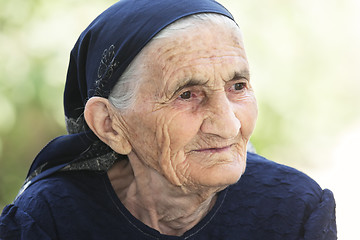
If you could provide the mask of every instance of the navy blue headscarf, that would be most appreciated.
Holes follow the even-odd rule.
[[[212,0],[121,0],[106,10],[93,21],[80,36],[71,53],[64,95],[64,109],[69,134],[55,139],[48,144],[36,157],[28,173],[28,178],[41,178],[67,166],[71,162],[79,162],[95,158],[99,159],[106,158],[116,155],[107,145],[101,142],[87,126],[83,117],[83,111],[87,100],[93,96],[108,97],[112,89],[129,64],[148,42],[160,31],[173,22],[183,17],[200,13],[217,13],[233,19],[232,15],[220,4]]]

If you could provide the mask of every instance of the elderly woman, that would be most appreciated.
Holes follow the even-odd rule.
[[[249,75],[249,68],[240,31],[231,14],[221,5],[211,0],[121,0],[96,18],[80,37],[71,53],[64,98],[65,113],[69,135],[59,137],[51,142],[39,153],[30,169],[27,179],[15,201],[4,209],[1,218],[0,233],[1,239],[326,239],[336,239],[335,204],[331,191],[319,188],[318,184],[301,172],[265,159],[246,150],[257,116],[257,106]]]

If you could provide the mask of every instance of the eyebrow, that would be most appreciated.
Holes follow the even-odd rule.
[[[248,69],[243,69],[245,70],[241,70],[239,73],[239,71],[235,71],[233,76],[231,80],[230,81],[242,79],[246,79],[248,82],[250,79],[250,73]]]
[[[179,83],[173,88],[169,91],[175,94],[179,92],[183,89],[188,88],[194,86],[203,86],[207,84],[208,83],[208,79],[207,81],[197,80],[199,79],[194,79],[190,78],[192,79],[186,79],[186,80]]]
[[[207,84],[209,80],[205,80],[207,81],[196,79],[190,78],[180,82],[170,89],[169,90],[168,92],[172,94],[169,95],[174,95],[184,89],[187,88],[194,86],[203,86]],[[241,79],[246,79],[248,82],[250,79],[250,73],[248,69],[246,69],[239,71],[235,71],[233,76],[231,79],[227,80],[226,81],[226,82],[231,81],[233,81]]]

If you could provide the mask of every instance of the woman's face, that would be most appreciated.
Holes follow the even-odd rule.
[[[140,76],[142,80],[135,104],[130,111],[120,115],[132,149],[130,156],[136,157],[149,167],[155,169],[173,184],[189,188],[208,187],[220,187],[235,183],[245,170],[246,162],[246,145],[254,128],[257,115],[257,106],[253,90],[250,84],[248,64],[240,32],[236,29],[224,26],[214,25],[197,25],[186,31],[177,33],[172,37],[155,41],[143,51],[144,57],[142,61],[143,70]]]

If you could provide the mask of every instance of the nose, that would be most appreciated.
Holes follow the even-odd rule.
[[[236,115],[234,103],[233,103],[227,98],[225,93],[219,93],[211,99],[210,98],[206,107],[206,115],[201,125],[200,130],[204,133],[216,135],[225,139],[229,139],[234,138],[238,135],[241,127],[241,122]]]

